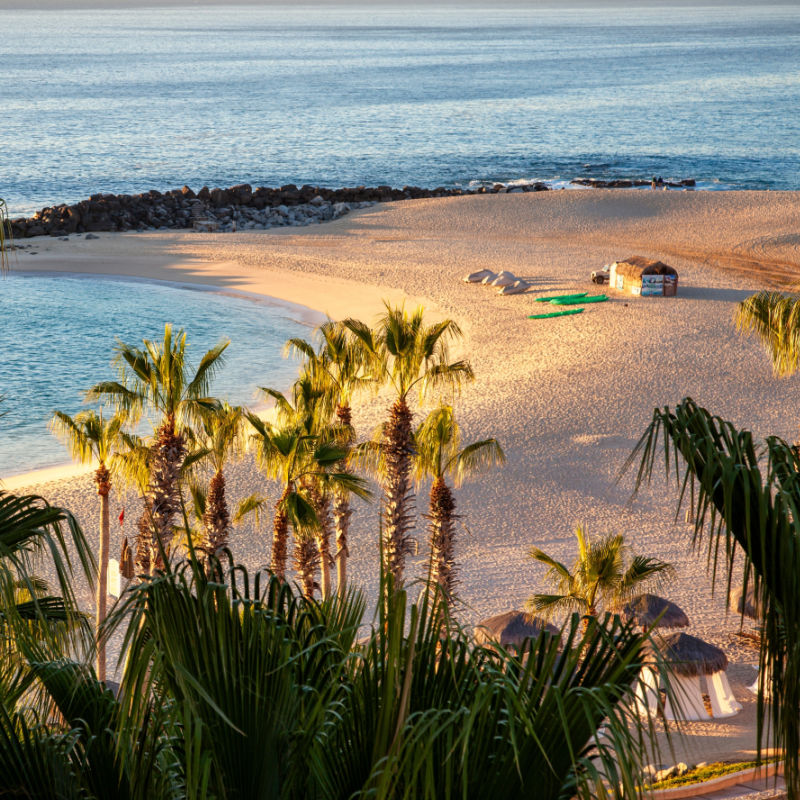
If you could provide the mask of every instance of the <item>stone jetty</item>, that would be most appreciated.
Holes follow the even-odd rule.
[[[45,235],[61,237],[76,233],[178,229],[217,231],[250,230],[292,225],[301,226],[337,219],[355,209],[378,203],[413,199],[448,197],[471,194],[549,190],[545,183],[508,186],[502,184],[470,190],[439,188],[429,189],[407,186],[400,189],[387,186],[332,189],[306,185],[299,187],[290,184],[279,188],[261,187],[254,189],[247,183],[225,189],[204,187],[196,193],[188,186],[163,193],[155,190],[133,195],[97,194],[72,205],[63,204],[41,209],[33,217],[13,219],[10,223],[12,236],[17,239]]]

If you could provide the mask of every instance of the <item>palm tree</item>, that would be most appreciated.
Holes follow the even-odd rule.
[[[275,427],[253,414],[247,413],[247,418],[254,430],[250,440],[254,447],[257,464],[269,477],[278,481],[282,492],[275,505],[271,567],[273,574],[282,581],[286,580],[289,526],[294,530],[297,546],[296,561],[306,595],[312,597],[315,583],[315,572],[319,557],[316,544],[320,523],[308,486],[318,480],[325,490],[345,491],[366,499],[371,495],[362,478],[345,473],[331,471],[346,456],[346,450],[339,445],[321,440],[297,425],[287,424]],[[330,568],[323,562],[323,596],[330,595]],[[242,509],[247,510],[263,506],[264,498],[253,495]]]
[[[770,356],[776,376],[787,376],[796,372],[800,363],[800,296],[787,296],[779,292],[762,291],[741,302],[737,308],[736,317],[737,328],[743,332],[753,332],[759,337]]]
[[[24,647],[31,642],[40,642],[52,647],[80,653],[84,644],[92,642],[85,617],[80,612],[74,590],[76,565],[92,587],[96,573],[96,563],[78,523],[69,511],[49,505],[43,498],[33,495],[16,495],[0,490],[0,711],[12,710],[20,700],[30,710],[37,690],[34,669],[24,658]],[[54,574],[54,591],[33,572],[34,563],[38,565],[45,560]]]
[[[578,552],[571,569],[536,547],[530,548],[529,557],[549,567],[547,579],[556,585],[557,591],[553,594],[535,593],[528,602],[528,608],[533,612],[555,613],[559,611],[580,612],[586,621],[604,611],[615,611],[620,604],[643,588],[643,584],[660,580],[673,574],[674,569],[671,564],[652,557],[634,556],[629,558],[622,534],[610,534],[592,541],[581,526],[577,526],[575,533],[578,545]]]
[[[108,577],[110,526],[109,497],[112,485],[109,467],[119,445],[124,417],[118,413],[106,420],[101,412],[85,410],[72,417],[60,411],[55,411],[50,427],[66,444],[73,459],[84,465],[97,460],[97,468],[94,473],[96,488],[100,501],[100,530],[98,564],[98,577],[96,593],[96,620],[97,642],[96,671],[99,680],[106,681],[106,663],[105,642],[99,634],[106,616],[108,588]]]
[[[216,401],[207,396],[212,378],[223,362],[223,354],[229,343],[225,340],[204,354],[196,370],[192,369],[187,359],[186,335],[181,329],[173,338],[172,325],[166,324],[163,343],[144,339],[142,349],[121,342],[117,343],[115,360],[120,380],[98,383],[87,394],[87,399],[108,399],[135,421],[144,411],[157,420],[149,467],[149,482],[146,500],[150,534],[160,559],[168,556],[177,516],[180,510],[179,477],[187,451],[186,428],[198,421],[203,410],[213,409]]]
[[[383,485],[382,551],[385,564],[394,577],[395,586],[399,588],[402,584],[406,556],[413,551],[411,477],[413,454],[413,414],[408,403],[415,389],[421,399],[434,390],[446,387],[456,390],[464,381],[473,379],[473,372],[468,362],[461,360],[450,362],[447,342],[461,337],[461,330],[452,319],[429,325],[424,322],[422,307],[410,315],[403,307],[393,308],[387,303],[386,313],[381,316],[374,330],[359,320],[347,319],[343,323],[361,347],[371,372],[380,383],[389,383],[396,395],[382,433],[382,455],[385,465],[385,478]]]
[[[502,448],[494,438],[476,441],[461,448],[460,430],[451,405],[442,404],[429,414],[417,429],[414,436],[415,454],[414,460],[415,476],[418,482],[429,476],[433,480],[430,493],[429,518],[431,541],[431,579],[440,585],[446,598],[452,598],[456,582],[456,571],[454,550],[455,540],[455,501],[452,491],[445,481],[451,475],[457,488],[469,477],[504,462],[505,458]]]
[[[316,351],[308,341],[296,337],[287,342],[287,348],[305,357],[305,370],[315,385],[322,389],[321,405],[324,410],[333,405],[333,411],[340,427],[339,442],[352,447],[356,438],[352,423],[351,401],[356,392],[365,388],[372,382],[365,368],[362,348],[356,346],[343,323],[329,320],[317,329],[320,342]],[[348,537],[352,508],[347,494],[339,492],[334,495],[332,512],[336,543],[337,590],[343,593],[347,580]],[[348,472],[347,462],[343,461],[335,467],[340,472]]]
[[[244,409],[239,406],[232,406],[226,402],[221,402],[201,414],[197,443],[204,451],[197,459],[210,463],[213,473],[206,492],[202,519],[204,534],[201,548],[210,555],[227,546],[230,529],[230,515],[225,493],[224,467],[230,458],[240,455],[244,448]]]
[[[625,467],[640,459],[635,487],[650,481],[662,438],[668,477],[674,475],[680,484],[679,505],[688,498],[695,522],[693,544],[699,547],[707,542],[709,568],[713,578],[721,567],[727,574],[727,591],[734,582],[746,591],[751,580],[761,613],[760,690],[758,694],[758,756],[769,737],[772,747],[782,752],[789,800],[800,799],[800,457],[796,449],[778,437],[768,437],[763,445],[757,442],[750,431],[741,430],[686,398],[674,409],[655,409],[651,423]],[[736,557],[739,547],[744,555],[743,577]],[[723,547],[725,557],[717,558]]]

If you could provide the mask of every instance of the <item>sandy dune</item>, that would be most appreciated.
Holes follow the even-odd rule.
[[[463,347],[478,375],[458,404],[467,437],[497,436],[507,452],[508,466],[458,491],[457,499],[465,526],[459,548],[463,621],[468,622],[521,605],[541,582],[542,571],[525,557],[533,542],[562,559],[572,559],[573,524],[583,521],[592,532],[623,531],[637,551],[671,560],[678,566],[678,579],[664,591],[688,612],[692,632],[723,647],[732,659],[731,677],[746,711],[723,724],[687,726],[688,739],[677,743],[678,757],[695,761],[753,751],[756,709],[742,686],[752,680],[756,655],[738,639],[739,617],[726,615],[723,595],[713,595],[704,556],[689,553],[689,525],[674,522],[677,489],[658,481],[629,507],[632,477],[614,481],[657,405],[674,404],[688,394],[715,412],[759,433],[794,438],[797,432],[800,385],[796,379],[776,380],[758,342],[738,336],[731,321],[736,303],[765,284],[792,283],[800,265],[800,193],[728,193],[584,191],[452,198],[383,205],[321,227],[242,234],[101,234],[100,241],[37,241],[37,256],[21,250],[15,268],[122,274],[209,284],[288,299],[331,314],[373,317],[383,298],[423,302],[432,313],[457,317],[465,332]],[[614,293],[611,302],[591,306],[575,317],[533,321],[525,316],[542,308],[534,299],[541,294],[596,288],[587,281],[590,269],[633,253],[660,258],[679,269],[680,285],[678,299],[635,298]],[[375,589],[377,566],[376,507],[359,507],[355,520],[351,577],[369,591]],[[88,476],[58,481],[51,472],[36,490],[75,510],[95,538],[95,501]],[[488,288],[461,283],[462,274],[486,267],[510,270],[534,283],[530,293],[503,298]],[[236,554],[250,567],[264,563],[269,550],[265,531],[243,526],[232,539]],[[386,404],[385,398],[365,398],[355,417],[363,434],[372,430]],[[249,463],[231,469],[230,485],[242,496],[261,484]],[[409,571],[420,571],[424,558],[424,520],[420,520],[420,555]],[[31,476],[5,481],[18,489],[34,480]],[[126,498],[128,520],[135,519],[135,500]],[[425,511],[425,489],[419,491],[419,512]]]

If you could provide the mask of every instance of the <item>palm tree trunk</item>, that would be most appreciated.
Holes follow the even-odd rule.
[[[347,559],[349,555],[348,542],[350,520],[352,512],[348,497],[340,493],[335,493],[333,501],[333,517],[336,545],[336,553],[335,558],[337,577],[337,591],[341,594],[345,591],[347,579]],[[341,403],[337,405],[336,414],[342,426],[346,426],[349,431],[348,443],[352,442],[352,416],[349,404]],[[348,469],[343,461],[337,467],[340,472],[347,473]]]
[[[308,494],[315,511],[319,524],[316,539],[321,577],[321,591],[323,599],[330,597],[332,592],[332,583],[331,566],[333,562],[331,551],[332,525],[330,497],[320,490],[311,479],[305,483]]]
[[[295,564],[304,596],[309,599],[313,599],[315,590],[319,587],[315,579],[320,558],[317,544],[311,537],[306,537],[296,540],[295,549]]]
[[[149,496],[150,518],[156,544],[159,550],[159,557],[168,557],[174,531],[176,517],[180,510],[180,500],[178,488],[180,469],[186,454],[186,447],[182,434],[176,431],[174,418],[168,416],[157,432],[156,440],[153,446],[153,455],[150,474]]]
[[[452,493],[442,476],[435,479],[431,488],[429,512],[431,535],[432,580],[440,585],[448,601],[451,599],[456,582],[456,571],[454,554],[455,503]]]
[[[287,553],[288,547],[288,515],[284,508],[284,502],[292,490],[292,485],[288,484],[285,488],[280,498],[276,504],[273,525],[273,543],[270,569],[277,578],[282,581],[286,580]]]
[[[157,549],[154,545],[154,535],[146,495],[143,499],[145,507],[137,522],[137,532],[135,542],[135,561],[136,571],[141,575],[150,575],[155,564],[154,555],[157,555]]]
[[[230,517],[225,494],[225,479],[221,469],[215,473],[210,482],[205,513],[202,518],[205,530],[205,540],[203,546],[208,556],[213,555],[220,549],[227,546],[230,529]]]
[[[102,461],[95,473],[95,479],[100,500],[100,533],[98,563],[98,579],[96,593],[96,644],[97,648],[96,663],[96,672],[99,681],[106,681],[106,651],[105,642],[101,635],[101,629],[107,614],[108,575],[110,532],[110,524],[109,495],[111,487],[110,474]]]
[[[385,471],[383,505],[383,545],[384,567],[393,575],[396,589],[402,585],[406,556],[413,552],[413,539],[411,535],[411,508],[413,500],[411,489],[412,423],[412,413],[404,398],[399,398],[392,406],[383,434],[384,443]]]

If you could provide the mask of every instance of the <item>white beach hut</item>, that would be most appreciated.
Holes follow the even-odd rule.
[[[698,638],[682,632],[677,632],[655,639],[657,646],[668,669],[672,699],[668,696],[664,702],[663,712],[666,719],[701,720],[730,717],[738,713],[742,707],[733,694],[726,676],[728,661],[722,650]],[[705,706],[704,693],[708,698],[711,711]],[[653,698],[642,696],[645,703]]]

